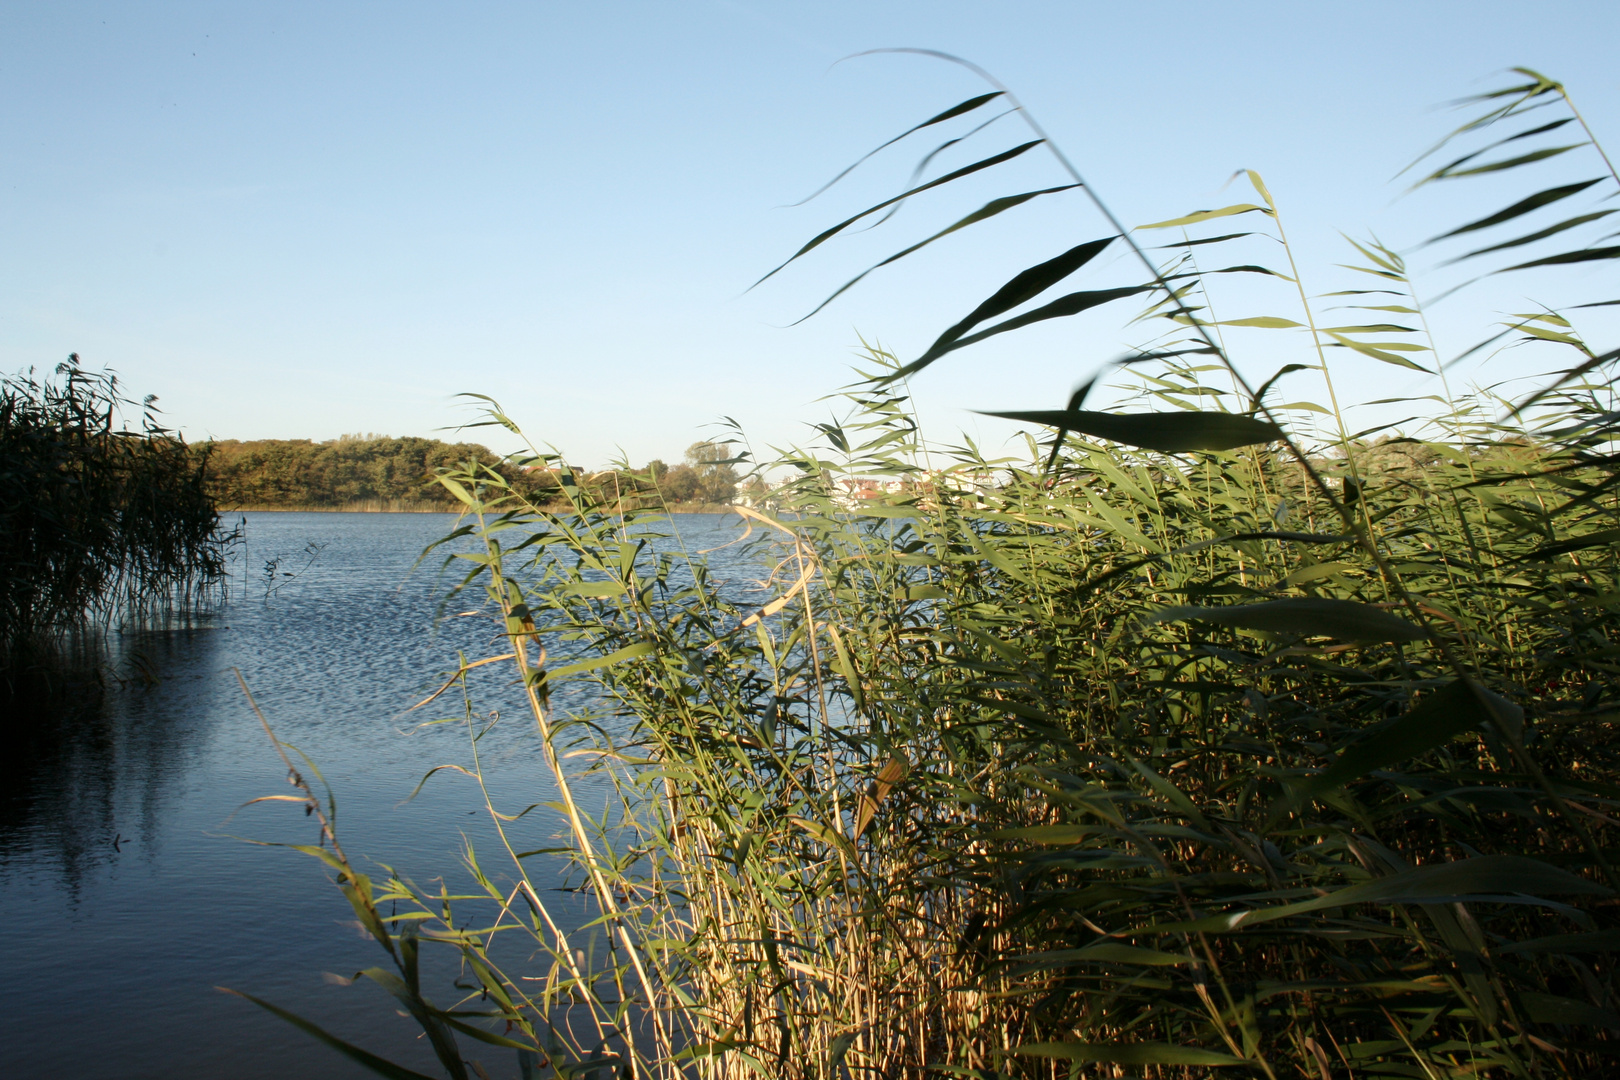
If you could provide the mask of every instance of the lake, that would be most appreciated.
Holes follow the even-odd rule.
[[[316,828],[285,803],[238,808],[254,797],[288,793],[285,771],[244,697],[233,670],[238,668],[279,736],[315,759],[337,794],[340,840],[352,859],[385,862],[421,883],[458,872],[463,838],[493,855],[495,842],[474,782],[447,770],[407,803],[411,790],[434,764],[467,762],[467,732],[456,723],[412,730],[427,714],[406,712],[456,666],[457,649],[488,656],[500,644],[488,619],[434,619],[450,580],[433,561],[411,570],[423,548],[452,528],[451,514],[248,514],[233,599],[192,629],[124,635],[111,646],[116,680],[75,710],[13,719],[0,799],[0,933],[0,1076],[142,1079],[163,1077],[346,1078],[372,1075],[252,1004],[214,989],[222,985],[263,997],[399,1063],[437,1076],[431,1055],[385,991],[366,980],[346,987],[327,979],[385,962],[381,948],[360,934],[347,904],[315,859],[246,840],[315,843]],[[534,733],[502,673],[477,681],[480,710],[513,710],[479,745],[497,804],[520,808],[551,794]],[[675,523],[689,549],[713,548],[740,535],[737,517],[677,515]],[[562,827],[560,819],[537,811],[521,823],[519,836],[542,848]],[[718,576],[753,577],[738,547],[716,553]],[[479,1047],[494,1077],[516,1073],[509,1052]]]

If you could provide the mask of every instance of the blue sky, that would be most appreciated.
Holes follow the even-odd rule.
[[[1277,197],[1313,292],[1346,286],[1332,267],[1349,253],[1338,233],[1376,234],[1400,249],[1522,192],[1524,183],[1400,195],[1392,175],[1456,121],[1436,105],[1488,86],[1508,65],[1536,66],[1568,84],[1600,138],[1620,150],[1620,78],[1611,62],[1620,9],[1615,3],[779,3],[709,0],[701,2],[562,4],[10,4],[0,11],[0,246],[0,370],[52,365],[71,351],[119,371],[136,394],[153,393],[187,437],[332,437],[348,431],[427,434],[469,418],[452,396],[467,390],[498,396],[532,434],[588,464],[676,456],[720,414],[736,417],[759,445],[792,443],[829,408],[816,400],[845,382],[859,334],[911,357],[1016,270],[1106,231],[1082,197],[1045,200],[879,274],[805,324],[783,329],[844,279],[991,192],[1062,182],[1051,161],[1027,156],[1005,180],[907,210],[886,226],[829,248],[750,293],[746,286],[818,230],[905,181],[914,157],[884,158],[808,207],[784,209],[887,136],[979,90],[969,73],[911,56],[841,57],[872,48],[913,45],[964,54],[1009,82],[1125,222],[1133,225],[1248,197],[1225,182],[1235,168],[1258,168]],[[913,385],[925,425],[947,442],[960,430],[995,446],[1013,429],[968,410],[1056,407],[1076,382],[1134,338],[1119,314],[1093,314],[948,357]],[[1460,352],[1497,313],[1547,296],[1612,299],[1612,269],[1479,287],[1436,310],[1436,331]],[[1345,363],[1340,393],[1353,400],[1426,391],[1424,381],[1382,365]],[[1515,352],[1458,375],[1488,381],[1532,374],[1552,360]],[[1303,340],[1275,338],[1242,353],[1257,372],[1304,349]],[[1289,315],[1283,294],[1238,293],[1244,312]]]

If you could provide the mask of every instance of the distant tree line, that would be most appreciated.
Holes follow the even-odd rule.
[[[672,503],[729,504],[737,492],[739,480],[731,461],[733,455],[728,444],[713,442],[697,442],[687,448],[684,462],[671,467],[658,458],[649,462],[644,473],[666,500]]]
[[[294,508],[454,509],[455,499],[434,478],[438,468],[474,459],[505,476],[522,494],[543,505],[562,503],[563,478],[555,468],[517,468],[483,445],[412,437],[397,438],[375,435],[346,435],[334,440],[223,440],[200,445],[197,452],[206,454],[209,488],[221,509]],[[725,505],[734,498],[738,483],[726,444],[700,441],[688,448],[684,461],[672,467],[656,459],[642,469],[575,470],[573,482],[594,488],[610,501],[616,497],[642,504],[661,499],[672,505]]]

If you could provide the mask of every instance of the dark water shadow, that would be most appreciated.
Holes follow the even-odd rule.
[[[202,622],[179,628],[149,628],[73,641],[14,666],[0,686],[0,733],[8,749],[0,758],[0,869],[24,860],[34,871],[52,874],[71,904],[78,903],[87,876],[128,854],[132,840],[150,854],[164,812],[172,803],[183,764],[207,732],[194,711],[176,707],[185,696],[187,673],[206,668],[218,634]]]

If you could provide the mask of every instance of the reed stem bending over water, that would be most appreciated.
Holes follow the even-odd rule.
[[[477,892],[447,897],[397,879],[344,891],[391,948],[430,941],[457,951],[474,989],[436,1008],[409,975],[372,974],[409,1004],[452,1077],[515,1051],[517,1073],[569,1077],[1555,1076],[1611,1071],[1620,1027],[1614,856],[1620,788],[1613,625],[1620,599],[1613,353],[1591,349],[1556,311],[1516,317],[1490,341],[1535,339],[1580,354],[1532,405],[1454,393],[1418,434],[1368,443],[1332,409],[1268,403],[1270,389],[1290,372],[1325,367],[1331,347],[1370,363],[1437,363],[1416,329],[1385,322],[1324,328],[1288,272],[1298,316],[1220,320],[1189,240],[1149,280],[1071,294],[1016,314],[1119,238],[1084,244],[1016,277],[909,364],[876,349],[824,446],[781,455],[792,476],[769,515],[747,512],[763,586],[754,594],[713,578],[655,510],[616,507],[576,482],[564,463],[534,451],[514,463],[556,468],[566,509],[539,508],[504,473],[475,461],[441,476],[463,504],[450,560],[504,642],[495,655],[464,659],[425,708],[457,691],[479,782],[476,681],[502,670],[522,683],[594,924],[572,931],[544,902],[526,868],[557,843],[528,842],[531,818],[484,795],[510,861],[498,874],[467,853]],[[934,359],[996,333],[1137,296],[1171,333],[1129,357],[1147,410],[1004,413],[1056,436],[988,461],[974,449],[926,444],[899,388]],[[1293,364],[1258,388],[1229,359],[1220,329],[1299,330],[1313,340]],[[1528,106],[1567,100],[1558,84],[1527,73],[1456,137],[1490,137]],[[1396,298],[1372,310],[1417,315],[1403,261],[1381,245],[1359,246],[1360,266]],[[1242,214],[1275,221],[1278,207],[1257,175],[1257,202],[1155,223],[1175,229]],[[1495,228],[1557,200],[1509,209],[1455,233]],[[617,796],[599,816],[578,795],[606,781]],[[847,480],[891,480],[886,494],[852,501]],[[1610,258],[1594,243],[1540,262]],[[924,125],[960,117],[1002,93],[967,101]],[[1333,422],[1313,446],[1310,416]]]

